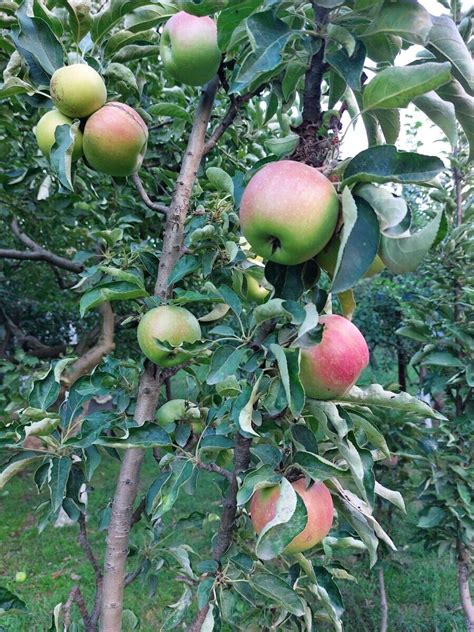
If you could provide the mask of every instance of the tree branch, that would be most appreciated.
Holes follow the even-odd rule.
[[[305,87],[303,101],[303,121],[310,123],[319,124],[321,119],[321,88],[323,76],[325,69],[324,59],[325,49],[325,39],[321,37],[319,50],[314,54],[311,60],[310,66],[305,76]],[[326,25],[328,21],[330,11],[329,9],[318,6],[316,2],[312,2],[315,15],[315,24],[317,29]]]
[[[90,617],[90,622],[94,630],[97,625],[99,619],[102,602],[103,580],[103,574],[91,546],[88,538],[85,513],[81,513],[78,521],[79,525],[79,530],[78,541],[93,569],[95,577],[96,591],[93,611]]]
[[[56,358],[66,351],[67,345],[63,343],[58,345],[47,345],[42,342],[36,337],[30,334],[25,334],[22,329],[15,324],[2,309],[6,330],[16,338],[18,344],[23,350],[32,355],[39,358],[44,359]]]
[[[101,624],[103,632],[116,632],[121,629],[125,572],[131,519],[138,488],[140,471],[145,452],[143,449],[134,448],[125,451],[112,507],[112,513],[107,536],[107,546],[104,570],[104,593]],[[179,257],[183,241],[184,225],[194,184],[203,155],[205,137],[219,80],[215,78],[204,88],[197,111],[167,217],[163,238],[163,244],[155,288],[155,295],[166,298],[168,291],[168,278]],[[154,418],[161,386],[174,372],[159,371],[155,365],[147,362],[145,370],[141,377],[134,418],[140,426]],[[181,368],[176,366],[174,373]]]
[[[233,473],[213,463],[205,463],[201,461],[194,461],[194,465],[200,469],[210,472],[216,473],[230,480],[234,479],[233,478]]]
[[[30,249],[23,251],[12,249],[0,249],[0,258],[16,259],[23,260],[38,260],[47,262],[54,266],[73,272],[78,273],[83,270],[83,265],[57,255],[50,251],[45,249],[35,242],[21,230],[18,224],[18,220],[14,218],[11,225],[12,230],[16,237]]]
[[[144,187],[142,180],[138,174],[132,175],[132,180],[134,184],[136,189],[145,205],[149,208],[157,212],[162,213],[166,215],[169,211],[169,209],[166,205],[158,203],[154,203],[150,198],[147,193]]]
[[[216,147],[217,143],[224,133],[232,124],[238,115],[240,107],[249,101],[254,96],[260,92],[262,88],[257,89],[259,90],[241,96],[231,97],[231,102],[225,115],[221,121],[217,126],[204,146],[204,155],[206,155]]]
[[[81,614],[86,632],[92,632],[91,623],[86,604],[79,587],[76,585],[71,590],[64,606],[64,623],[65,629],[69,629],[71,621],[70,613],[73,603],[76,603]]]
[[[235,443],[234,454],[234,466],[231,475],[230,484],[224,504],[220,527],[214,544],[213,559],[219,563],[223,555],[230,546],[232,539],[232,535],[237,509],[238,475],[248,468],[250,460],[250,451],[251,439],[246,438],[237,432]],[[209,602],[199,611],[192,625],[189,627],[188,632],[200,632],[202,626],[209,610]]]
[[[75,361],[62,379],[63,383],[68,387],[74,383],[81,376],[91,372],[101,361],[104,356],[113,351],[115,347],[114,338],[114,326],[115,324],[114,313],[109,302],[105,302],[98,306],[98,310],[102,318],[101,330],[96,344],[83,355]]]

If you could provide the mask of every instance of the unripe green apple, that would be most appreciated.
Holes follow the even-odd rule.
[[[200,409],[193,403],[184,399],[175,399],[167,402],[159,408],[156,414],[156,419],[161,426],[165,426],[178,421],[186,419],[193,420],[200,419],[201,415]]]
[[[321,482],[315,482],[307,489],[304,477],[292,483],[293,487],[305,504],[307,512],[307,522],[303,531],[292,540],[284,549],[284,553],[298,553],[310,549],[324,539],[329,532],[333,523],[334,511],[332,497],[326,486]],[[280,494],[280,485],[258,489],[252,497],[250,507],[252,523],[257,534],[261,532],[268,523],[275,517],[277,504]]]
[[[16,573],[15,577],[15,581],[18,583],[22,583],[27,580],[27,576],[26,572],[22,571],[20,571]]]
[[[323,330],[321,342],[310,347],[301,349],[301,359],[300,378],[307,397],[323,400],[333,399],[343,395],[354,385],[364,368],[369,364],[369,352],[367,344],[359,329],[349,320],[341,316],[332,314],[323,316],[319,320]]]
[[[255,277],[250,274],[246,274],[247,290],[247,299],[256,303],[261,304],[265,302],[269,294],[269,290],[262,285]]]
[[[101,76],[91,67],[85,64],[74,64],[57,69],[51,78],[50,87],[51,96],[56,106],[63,114],[75,118],[83,118],[90,115],[103,106],[106,101],[107,95],[105,84]]]
[[[243,194],[240,210],[240,218],[242,231],[255,253],[268,260],[285,265],[295,265],[311,259],[325,247],[335,231],[339,210],[339,201],[333,185],[327,178],[314,168],[298,162],[287,160],[267,164],[252,177]]]
[[[205,0],[178,0],[178,5],[179,9],[195,16],[205,16],[227,8],[230,0],[213,0],[209,2]]]
[[[170,18],[164,27],[160,43],[160,52],[164,67],[177,81],[188,85],[197,86],[205,84],[215,76],[220,65],[221,59],[221,53],[217,44],[217,28],[215,22],[210,17],[197,17],[188,13],[181,11]]]
[[[147,148],[148,134],[147,126],[139,114],[132,108],[125,104],[117,102],[110,102],[96,112],[87,120],[84,130],[83,143],[84,155],[89,165],[98,171],[114,176],[128,176],[137,172],[141,165]]]
[[[65,124],[72,125],[73,120],[66,116],[56,109],[52,109],[44,114],[36,125],[35,133],[38,145],[44,155],[49,156],[50,151],[55,142],[55,131],[57,127]],[[82,132],[77,130],[75,137],[72,155],[72,160],[78,160],[82,155]]]
[[[201,339],[201,331],[199,323],[193,314],[186,309],[176,306],[159,306],[148,311],[142,318],[138,327],[137,334],[139,346],[146,357],[159,366],[166,368],[176,366],[189,359],[189,355],[178,351],[167,351],[159,347],[155,342],[164,342],[174,347],[178,347],[184,342],[193,343]]]
[[[340,246],[340,239],[339,235],[334,235],[333,237],[327,245],[315,258],[318,265],[326,271],[331,278],[333,278],[336,267],[338,253]],[[378,253],[370,266],[363,276],[365,278],[369,278],[381,272],[385,268],[384,264]]]

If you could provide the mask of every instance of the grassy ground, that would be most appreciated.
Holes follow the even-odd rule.
[[[32,616],[6,617],[0,620],[0,628],[10,632],[42,632],[49,629],[52,610],[57,603],[65,600],[72,583],[71,575],[81,575],[85,595],[91,597],[93,578],[76,541],[76,527],[57,529],[49,526],[42,534],[38,534],[33,508],[37,502],[30,474],[11,482],[0,501],[2,519],[0,525],[0,584],[11,589],[27,602]],[[456,568],[446,559],[438,559],[434,554],[425,552],[417,545],[409,544],[411,530],[409,524],[396,519],[392,532],[400,550],[395,563],[387,565],[385,574],[390,611],[390,632],[460,632],[465,629],[462,614],[458,608],[459,602],[456,583]],[[347,611],[345,618],[345,632],[374,632],[378,629],[379,611],[377,577],[367,568],[367,560],[355,562],[351,571],[359,580],[358,585],[344,582],[343,590]],[[178,598],[182,590],[182,585],[175,583],[172,575],[165,570],[161,574],[157,596],[150,598],[144,585],[139,580],[126,589],[126,607],[140,615],[142,632],[157,632],[163,619],[163,608]],[[97,476],[95,492],[89,496],[91,518],[89,524],[92,541],[98,551],[103,551],[105,533],[98,530],[99,511],[106,505],[113,489],[117,465],[110,465]],[[211,533],[210,527],[207,531],[196,530],[177,533],[175,542],[188,542],[205,556]],[[200,506],[218,506],[218,494],[208,477],[204,475],[197,496]],[[195,500],[183,494],[166,530],[168,534],[178,517],[187,515],[196,509]],[[151,481],[154,474],[153,463],[147,462],[144,473],[144,484]],[[26,571],[28,578],[24,583],[16,584],[14,578],[17,571]],[[144,534],[144,525],[140,524],[134,537],[139,540]]]

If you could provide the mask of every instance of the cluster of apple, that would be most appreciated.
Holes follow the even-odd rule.
[[[43,115],[36,127],[36,136],[39,147],[45,155],[49,154],[55,142],[55,133],[58,126],[72,125],[75,119],[81,119],[80,127],[76,132],[72,155],[72,160],[78,160],[83,154],[88,164],[96,170],[114,176],[129,176],[139,169],[146,151],[148,136],[148,129],[141,116],[132,108],[124,103],[116,102],[106,103],[107,93],[105,84],[101,76],[91,67],[85,64],[73,64],[59,69],[53,74],[50,84],[50,95],[56,107]]]
[[[256,254],[267,260],[286,265],[296,265],[313,258],[332,276],[334,272],[340,238],[335,234],[339,215],[339,200],[333,184],[315,168],[293,161],[283,160],[265,166],[252,177],[245,190],[241,201],[240,216],[242,232]],[[320,317],[319,322],[323,327],[322,340],[318,343],[301,349],[300,378],[307,396],[322,400],[335,399],[345,394],[354,384],[369,361],[369,351],[364,337],[355,325],[342,316],[330,314]],[[144,355],[159,366],[166,368],[179,365],[188,358],[179,347],[184,343],[193,343],[201,339],[200,325],[192,313],[178,306],[159,306],[147,312],[141,320],[138,329],[138,342]],[[327,535],[333,523],[334,510],[331,494],[323,482],[316,482],[308,487],[305,478],[292,482],[294,489],[305,505],[307,513],[306,527],[285,547],[285,553],[297,553],[311,548]],[[276,514],[281,488],[277,485],[257,490],[252,497],[250,505],[251,519],[256,532],[260,533]],[[183,408],[185,401],[179,400],[179,407],[169,403],[164,405],[177,410]],[[170,421],[169,411],[165,416],[163,411],[158,421]]]
[[[50,92],[55,108],[43,115],[36,127],[36,137],[40,150],[48,157],[55,142],[55,133],[58,126],[72,125],[75,119],[80,119],[80,126],[76,133],[71,158],[76,161],[83,155],[88,165],[98,171],[114,176],[128,176],[137,172],[141,165],[147,148],[148,129],[141,116],[132,108],[124,103],[114,102],[106,103],[107,93],[105,84],[101,76],[90,65],[77,63],[60,68],[51,77]],[[182,11],[170,18],[164,27],[160,43],[160,53],[164,67],[176,80],[189,85],[203,85],[215,75],[220,65],[221,54],[217,44],[217,29],[214,21],[207,17],[198,17]]]

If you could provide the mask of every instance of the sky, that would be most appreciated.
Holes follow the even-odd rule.
[[[407,108],[400,109],[401,119],[401,133],[397,143],[398,149],[413,150],[415,141],[422,142],[417,151],[431,155],[438,155],[442,152],[449,152],[450,146],[440,129],[432,124],[430,120],[421,112],[412,105]],[[354,155],[367,147],[367,139],[362,121],[359,119],[356,123],[355,128],[350,128],[345,137],[341,150],[341,157],[345,158]],[[418,0],[432,15],[439,15],[449,12],[435,0]],[[395,62],[396,65],[404,65],[412,61],[420,47],[413,46],[407,50],[400,53]],[[418,130],[416,138],[410,137],[406,132],[406,126],[414,121],[422,121],[422,125]],[[464,0],[461,4],[463,12],[474,7],[474,0]],[[342,119],[345,126],[349,123],[350,117],[347,112]]]

